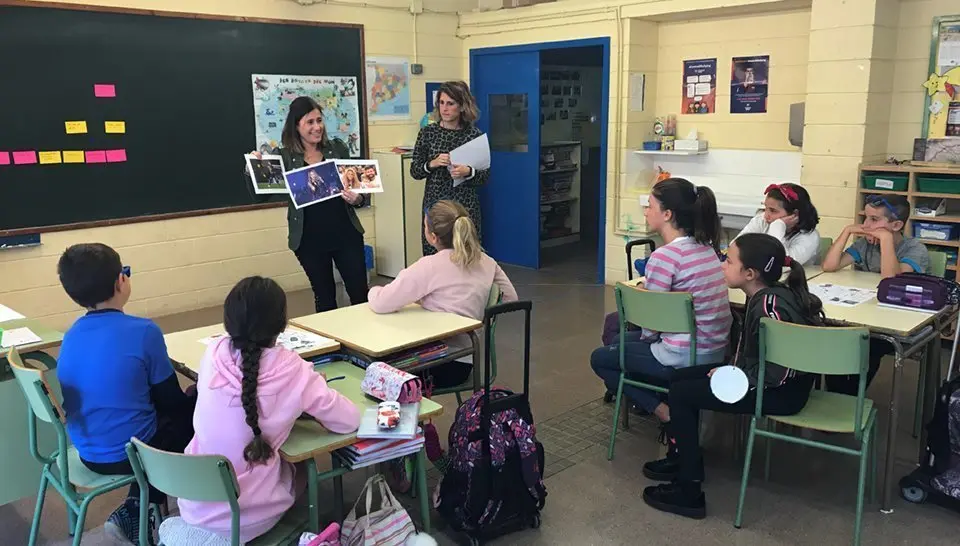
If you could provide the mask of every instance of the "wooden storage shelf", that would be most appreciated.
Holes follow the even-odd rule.
[[[926,222],[949,223],[960,223],[960,216],[954,215],[944,215],[940,216],[911,216],[910,220]]]
[[[943,240],[943,241],[931,239],[917,239],[927,245],[942,246],[949,247],[953,247],[960,248],[960,241],[954,240]]]

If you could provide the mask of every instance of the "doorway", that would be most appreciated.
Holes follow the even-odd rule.
[[[481,192],[484,246],[497,261],[535,269],[558,269],[578,278],[604,283],[604,253],[607,132],[609,105],[609,38],[589,39],[470,50],[471,84],[482,114],[477,126],[489,136],[492,162],[490,179]]]

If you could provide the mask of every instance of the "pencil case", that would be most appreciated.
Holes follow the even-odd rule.
[[[361,390],[366,394],[382,401],[394,401],[404,404],[419,402],[422,398],[423,385],[420,378],[412,374],[400,370],[382,362],[376,362],[369,365],[366,369],[365,376],[361,384]]]

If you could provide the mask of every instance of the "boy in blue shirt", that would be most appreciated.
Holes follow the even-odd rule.
[[[905,196],[883,194],[867,196],[863,211],[864,219],[862,224],[853,223],[845,228],[824,257],[822,266],[824,271],[831,272],[853,265],[855,270],[880,274],[883,279],[907,272],[926,273],[929,267],[929,256],[927,248],[921,241],[904,236],[903,229],[912,209]],[[893,346],[886,341],[870,338],[870,357],[867,382],[868,387],[879,369],[883,357],[894,352]],[[831,376],[827,378],[827,386],[830,391],[856,396],[859,384],[859,375]],[[852,236],[857,238],[848,248],[847,242]]]
[[[192,417],[196,399],[189,397],[182,391],[168,356],[161,331],[152,321],[124,314],[123,309],[131,294],[131,268],[122,265],[119,254],[108,246],[97,243],[72,245],[62,255],[58,264],[58,276],[67,294],[88,312],[74,323],[64,337],[59,357],[57,374],[62,387],[67,432],[84,465],[97,473],[111,475],[133,473],[126,455],[125,446],[132,436],[165,451],[182,452],[193,436]],[[125,502],[112,513],[105,525],[106,531],[114,537],[139,543],[139,488],[134,482]],[[165,503],[166,497],[151,487],[150,503]]]

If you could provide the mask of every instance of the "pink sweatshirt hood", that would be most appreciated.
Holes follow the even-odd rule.
[[[302,360],[297,354],[279,347],[273,347],[262,350],[257,388],[258,395],[275,395],[289,388],[290,381],[296,379],[300,372],[297,362]],[[214,374],[210,379],[209,386],[210,390],[220,390],[238,397],[241,395],[243,374],[241,352],[234,348],[230,338],[225,336],[216,341],[211,351]]]

